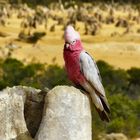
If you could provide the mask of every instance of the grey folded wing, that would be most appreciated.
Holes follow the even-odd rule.
[[[80,54],[80,59],[79,57],[80,65],[80,69],[82,73],[88,82],[95,91],[95,92],[99,97],[103,105],[105,110],[109,113],[110,111],[107,99],[106,98],[104,87],[103,87],[101,78],[98,67],[97,66],[95,61],[94,60],[87,52],[83,51]]]

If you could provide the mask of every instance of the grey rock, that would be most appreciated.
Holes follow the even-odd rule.
[[[99,137],[99,140],[128,140],[127,136],[126,136],[122,133],[109,133],[111,134],[106,134],[102,136]]]
[[[90,102],[87,95],[85,95],[77,89],[73,87],[64,86],[60,86],[56,87],[47,93],[49,91],[43,91],[29,87],[19,86],[15,86],[17,87],[9,88],[9,87],[0,92],[0,140],[34,140],[34,136],[36,140],[91,140],[91,115]]]
[[[92,136],[91,131],[91,115],[90,102],[88,96],[83,94],[77,89],[73,87],[63,86],[58,86],[53,89],[47,93],[45,100],[44,112],[43,116],[42,121],[35,139],[38,140],[91,140]]]
[[[32,140],[31,135],[30,137],[30,133],[33,137],[37,131],[40,124],[42,118],[44,95],[41,91],[30,87],[16,86],[18,87],[9,88],[9,87],[4,90],[0,92],[0,124],[0,140]]]

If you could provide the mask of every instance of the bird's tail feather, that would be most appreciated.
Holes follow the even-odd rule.
[[[105,98],[106,97],[100,97],[100,99],[104,108],[107,113],[110,113],[110,109],[107,101]]]
[[[110,120],[109,116],[108,115],[105,110],[102,111],[95,107],[102,121],[105,121],[109,122]]]
[[[101,120],[109,122],[110,119],[109,118],[108,114],[110,111],[107,101],[105,97],[101,97],[99,96],[95,93],[91,94],[90,94],[94,105],[101,119]]]

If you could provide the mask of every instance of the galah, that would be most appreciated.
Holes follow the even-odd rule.
[[[105,121],[109,122],[110,118],[109,120],[108,114],[110,113],[110,111],[109,105],[105,94],[104,86],[103,88],[101,77],[97,66],[94,59],[83,49],[82,41],[81,43],[79,32],[78,34],[77,30],[76,32],[72,26],[68,25],[65,30],[64,35],[65,42],[63,55],[64,57],[65,62],[65,66],[68,76],[69,79],[77,86],[82,88],[85,92],[89,93],[89,94],[96,109],[100,117],[103,121]]]

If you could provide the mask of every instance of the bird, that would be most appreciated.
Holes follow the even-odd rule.
[[[63,52],[63,56],[65,63],[65,68],[69,79],[74,83],[76,87],[79,87],[83,91],[89,94],[96,109],[102,121],[104,121],[109,122],[110,120],[109,116],[110,112],[110,108],[109,105],[102,82],[101,76],[98,68],[94,59],[90,55],[89,53],[84,50],[81,39],[80,38],[80,34],[70,25],[68,25],[65,30],[64,33],[64,40],[65,40]]]

